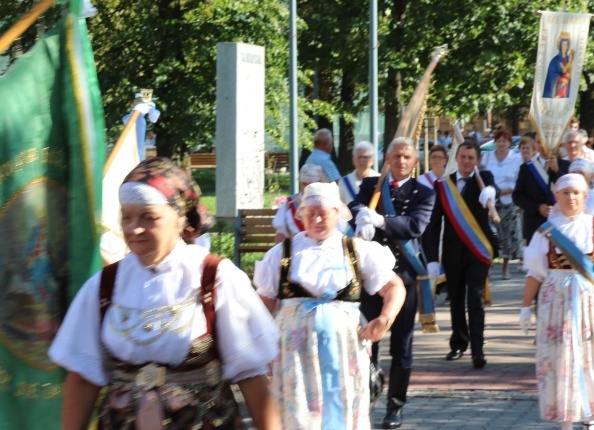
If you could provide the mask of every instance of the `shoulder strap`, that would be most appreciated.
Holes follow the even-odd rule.
[[[292,242],[291,238],[285,238],[283,242],[283,255],[281,260],[281,264],[279,284],[278,292],[277,297],[281,299],[282,293],[282,286],[288,283],[288,279],[290,266]]]
[[[210,253],[205,258],[203,264],[203,268],[199,298],[203,308],[207,325],[207,332],[214,336],[215,312],[215,281],[218,265],[224,258]]]
[[[115,284],[115,280],[119,261],[107,266],[103,268],[101,275],[99,294],[100,302],[99,300],[100,308],[100,327],[101,327],[107,310],[111,304],[111,301]]]
[[[357,280],[362,287],[364,279],[362,272],[361,266],[358,254],[356,251],[353,238],[344,236],[343,239],[343,247],[346,241],[346,248],[349,256],[354,268],[355,276]]]

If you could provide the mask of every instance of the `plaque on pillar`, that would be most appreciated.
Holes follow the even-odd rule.
[[[218,43],[217,48],[217,87],[216,128],[216,201],[218,218],[236,218],[238,209],[251,208],[262,208],[264,203],[264,150],[265,66],[265,47],[240,43]]]

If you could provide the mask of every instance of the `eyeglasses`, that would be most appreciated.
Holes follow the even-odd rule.
[[[367,156],[363,155],[360,155],[356,156],[356,159],[364,160],[368,160],[373,158],[373,156],[369,155]]]

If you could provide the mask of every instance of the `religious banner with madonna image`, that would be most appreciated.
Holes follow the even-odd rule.
[[[530,121],[539,134],[541,141],[548,153],[555,150],[561,141],[570,120],[573,115],[579,87],[588,39],[589,26],[592,15],[562,12],[555,12],[543,11],[541,17],[533,94],[530,112]]]

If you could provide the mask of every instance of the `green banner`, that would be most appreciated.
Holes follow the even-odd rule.
[[[32,50],[18,59],[7,73],[0,78],[0,235],[4,244],[0,249],[0,379],[0,429],[59,429],[64,372],[49,360],[47,353],[69,302],[86,279],[101,267],[98,249],[100,218],[100,192],[105,143],[104,118],[92,53],[84,20],[69,14],[37,42]]]

